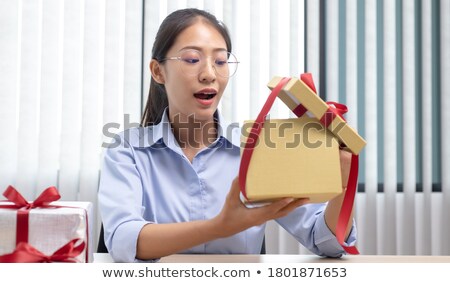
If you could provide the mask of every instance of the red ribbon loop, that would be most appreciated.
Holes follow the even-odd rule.
[[[302,81],[315,93],[317,93],[315,85],[313,80],[312,75],[311,73],[304,73],[300,75],[301,82]]]
[[[17,208],[31,209],[39,207],[46,207],[52,202],[60,199],[61,196],[59,195],[58,190],[54,187],[50,187],[44,190],[33,202],[28,202],[13,186],[8,186],[8,187],[3,194],[7,199],[15,204]]]
[[[24,242],[19,243],[14,251],[10,254],[0,256],[0,263],[40,263],[63,262],[78,262],[76,258],[79,255],[84,251],[86,244],[83,240],[77,245],[75,244],[82,239],[73,239],[52,254],[50,255],[46,255],[29,244]]]
[[[333,112],[340,117],[345,121],[346,121],[343,115],[348,112],[348,109],[346,105],[344,104],[339,103],[330,101],[325,103],[329,105],[330,112],[331,111]]]

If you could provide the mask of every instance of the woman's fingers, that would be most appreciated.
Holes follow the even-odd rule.
[[[233,181],[229,192],[228,195],[228,201],[234,206],[238,205],[239,206],[244,206],[242,202],[241,203],[240,193],[240,189],[239,180],[237,176]]]
[[[299,199],[289,198],[285,198],[275,201],[270,204],[261,207],[253,208],[248,208],[241,202],[239,180],[237,176],[233,181],[228,195],[226,203],[222,211],[222,217],[228,225],[234,226],[238,230],[246,229],[252,226],[259,225],[267,221],[285,216],[298,207],[308,202],[310,199],[303,198]],[[230,229],[234,231],[234,228]]]
[[[240,194],[240,189],[239,180],[237,176],[233,181],[231,187],[229,194],[231,199],[232,198],[235,199],[235,198],[239,198]]]
[[[298,207],[308,202],[310,200],[303,198],[301,199],[285,198],[280,200],[276,201],[269,205],[263,207],[257,208],[259,215],[267,221],[285,216]]]
[[[283,198],[283,199],[276,201],[266,207],[269,209],[270,209],[271,213],[276,213],[282,210],[283,209],[291,203],[295,201],[295,199],[293,198]]]
[[[291,212],[298,207],[303,205],[309,203],[309,198],[299,198],[301,199],[296,199],[292,202],[290,203],[279,211],[280,214],[284,214],[283,215],[279,217],[281,217],[285,216]]]

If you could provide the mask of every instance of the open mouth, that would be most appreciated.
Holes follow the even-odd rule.
[[[194,97],[195,97],[199,99],[205,100],[209,100],[215,97],[217,93],[213,92],[214,93],[206,93],[201,92],[197,93],[194,93]]]

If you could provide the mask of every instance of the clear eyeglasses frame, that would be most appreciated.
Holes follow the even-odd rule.
[[[200,74],[205,67],[206,58],[212,58],[214,59],[210,62],[217,75],[223,77],[228,78],[232,76],[236,73],[239,62],[234,54],[225,50],[221,51],[216,51],[213,56],[206,56],[198,50],[192,49],[186,49],[179,52],[178,56],[164,58],[158,61],[162,62],[170,60],[174,60],[178,61],[181,71],[185,74],[189,76],[195,76]]]

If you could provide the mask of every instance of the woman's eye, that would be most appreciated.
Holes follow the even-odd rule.
[[[197,58],[182,58],[183,61],[190,64],[194,64],[199,62],[201,60]]]
[[[216,60],[216,65],[221,66],[223,66],[227,64],[227,61],[225,60]]]

